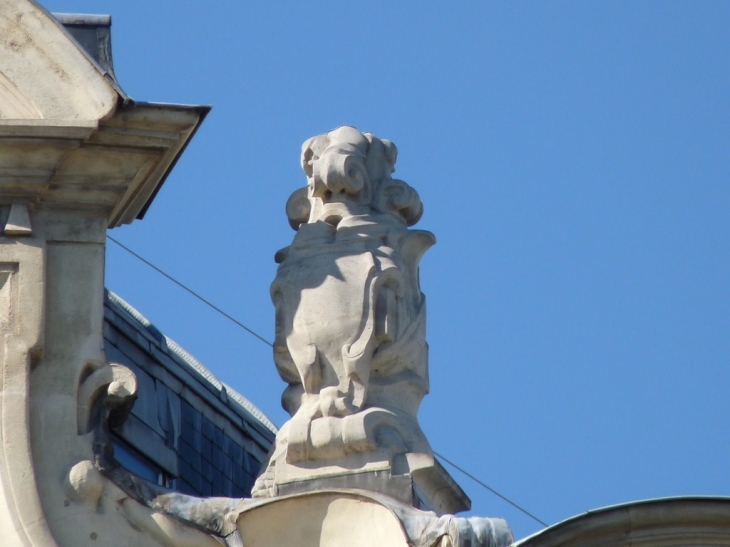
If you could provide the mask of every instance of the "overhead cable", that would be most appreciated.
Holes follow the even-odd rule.
[[[168,279],[210,307],[269,346],[273,347],[272,343],[209,301],[196,292],[177,280],[155,265],[115,239],[107,234],[107,238],[126,251]]]
[[[476,477],[448,459],[435,451],[433,451],[435,455],[486,489],[534,520],[547,528],[548,524],[535,516],[522,507],[512,501],[480,480]]]

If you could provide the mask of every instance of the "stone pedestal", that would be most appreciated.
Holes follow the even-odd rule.
[[[226,538],[228,544],[249,547],[293,546],[302,547],[369,547],[375,545],[382,547],[449,547],[462,546],[507,547],[513,540],[511,532],[505,521],[500,519],[460,518],[449,515],[440,517],[431,512],[420,511],[389,497],[369,491],[347,490],[326,490],[265,500],[246,500],[226,517],[228,525],[236,528]]]

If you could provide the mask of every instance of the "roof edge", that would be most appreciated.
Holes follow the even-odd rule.
[[[513,543],[511,547],[537,547],[583,545],[588,546],[604,541],[608,537],[616,535],[622,537],[626,546],[631,543],[630,534],[638,530],[649,530],[654,528],[679,529],[685,527],[718,526],[727,532],[730,538],[730,497],[693,495],[656,498],[627,502],[594,509],[568,518]],[[620,542],[616,546],[624,544]]]

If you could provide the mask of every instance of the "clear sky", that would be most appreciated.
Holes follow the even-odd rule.
[[[550,524],[590,509],[638,499],[689,494],[730,495],[730,216],[730,2],[304,2],[45,0],[51,11],[111,14],[115,70],[122,87],[136,100],[213,105],[212,111],[143,219],[111,234],[271,340],[274,316],[268,290],[275,273],[274,252],[292,240],[283,206],[290,193],[307,182],[298,164],[301,142],[345,123],[394,141],[400,150],[396,176],[418,189],[426,208],[418,227],[435,233],[439,242],[422,261],[421,282],[428,299],[431,387],[419,417],[433,447]],[[281,425],[287,416],[278,404],[284,385],[275,373],[270,348],[207,308],[110,243],[107,259],[107,285]],[[541,527],[455,471],[454,475],[473,500],[473,514],[507,517],[518,539]]]

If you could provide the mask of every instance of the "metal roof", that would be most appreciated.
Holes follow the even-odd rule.
[[[120,297],[111,291],[105,290],[105,296],[106,304],[149,343],[154,344],[157,348],[190,373],[199,381],[201,387],[213,393],[221,403],[240,416],[249,424],[260,430],[265,429],[262,433],[271,440],[278,430],[271,420],[259,409],[244,396],[228,385],[220,381],[209,369],[174,341],[162,333],[145,317],[141,313]]]

